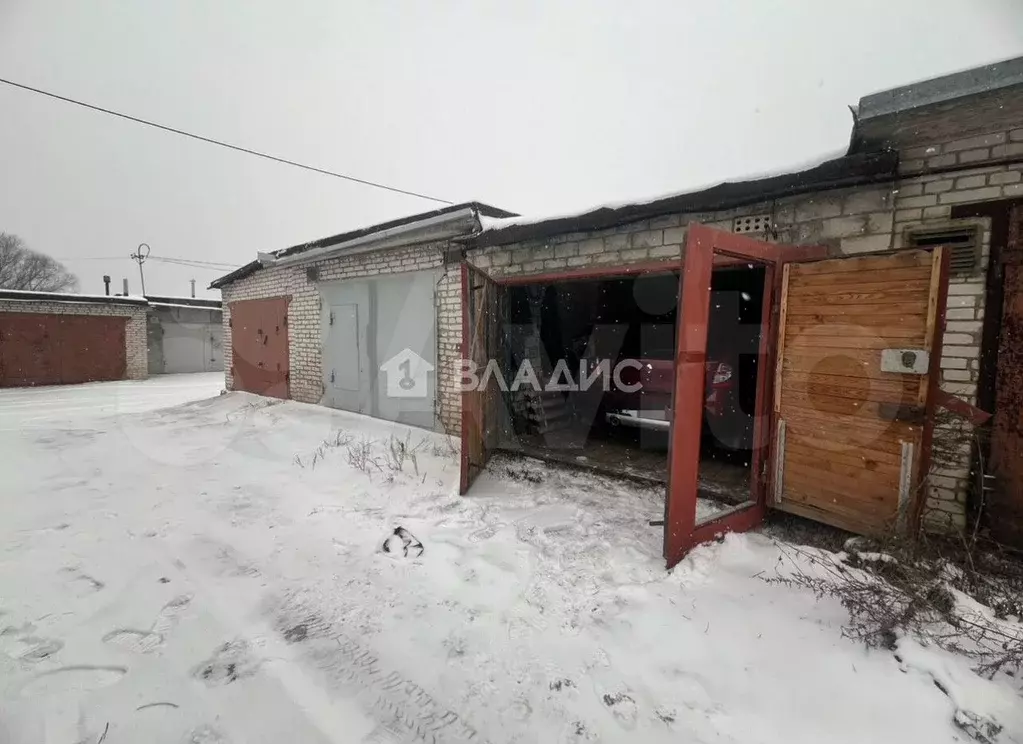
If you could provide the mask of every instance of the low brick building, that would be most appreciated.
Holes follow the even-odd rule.
[[[436,370],[450,369],[459,356],[461,325],[459,271],[462,247],[455,241],[480,231],[480,217],[505,217],[512,213],[479,203],[465,203],[384,223],[273,252],[210,284],[221,290],[223,299],[225,381],[227,389],[267,393],[304,402],[319,403],[458,433],[458,409],[440,406],[439,386],[448,400],[455,392],[455,382]],[[430,366],[425,397],[392,404],[382,392],[385,382],[379,379],[379,366],[403,348],[411,348]],[[387,313],[387,309],[403,310],[401,322]]]
[[[496,278],[565,275],[605,266],[643,265],[646,272],[654,271],[653,263],[679,261],[684,255],[688,225],[697,223],[778,243],[825,246],[831,256],[854,256],[944,246],[951,258],[940,357],[940,388],[995,414],[995,451],[979,453],[967,440],[956,444],[961,455],[935,462],[928,479],[926,517],[932,525],[964,527],[970,498],[978,507],[982,488],[971,465],[981,455],[993,466],[996,486],[985,496],[995,531],[1018,543],[1023,532],[1023,484],[1019,434],[1020,396],[1001,390],[995,380],[1015,380],[1018,373],[997,368],[1006,365],[1007,335],[1018,321],[1020,282],[1014,286],[1015,299],[1007,296],[1003,265],[1023,252],[1023,58],[864,97],[857,109],[848,155],[800,173],[734,184],[624,207],[606,208],[549,220],[511,219],[494,221],[468,245],[467,262]],[[453,396],[444,405],[454,407],[459,403]]]
[[[145,379],[148,373],[146,329],[148,302],[142,297],[122,297],[0,290],[0,386],[46,385],[122,379]]]
[[[522,421],[488,421],[480,414],[490,403],[459,392],[460,359],[472,356],[475,334],[496,353],[502,345],[485,326],[516,314],[537,326],[556,292],[575,298],[574,308],[591,306],[617,282],[658,275],[677,276],[677,309],[656,316],[683,329],[683,348],[702,340],[685,325],[684,276],[713,270],[697,261],[715,252],[713,277],[719,268],[743,269],[741,255],[758,256],[749,261],[761,329],[756,395],[764,423],[755,423],[754,468],[735,483],[758,505],[791,503],[791,511],[867,532],[904,516],[905,503],[919,504],[931,526],[962,527],[983,503],[993,516],[987,522],[1007,541],[1023,540],[1023,472],[1019,426],[1023,403],[1010,384],[1020,360],[1011,335],[1019,327],[1022,285],[1011,269],[1023,247],[1023,58],[864,97],[856,108],[848,154],[804,171],[549,219],[516,218],[478,205],[455,206],[448,214],[471,207],[472,216],[437,240],[419,227],[415,239],[388,237],[394,223],[276,253],[214,283],[224,291],[226,324],[239,301],[277,296],[287,299],[285,343],[290,398],[311,402],[323,401],[330,384],[324,349],[329,313],[318,284],[413,270],[436,270],[436,414],[448,432],[463,435],[463,487],[499,444],[500,430],[513,433],[521,450]],[[843,317],[843,302],[857,311],[856,322],[831,358],[820,359],[825,378],[840,377],[839,394],[828,394],[800,404],[790,411],[789,443],[778,423],[786,420],[785,374],[818,374],[799,367],[815,344],[783,335],[787,325],[811,339],[827,330],[815,327]],[[942,391],[994,414],[991,442],[978,449],[969,437],[947,444],[956,425],[934,417]],[[801,435],[795,421],[812,412],[818,427],[849,450],[826,458],[807,448],[795,459]],[[680,524],[666,522],[666,544],[684,545],[734,523]],[[668,453],[652,461],[662,480],[680,483],[676,436]],[[565,416],[563,401],[527,401],[539,418]],[[872,411],[873,419],[857,422],[837,417],[846,404]],[[571,461],[622,460],[615,448]],[[849,433],[863,429],[881,445],[851,441]],[[692,363],[682,349],[676,365],[678,380]],[[691,243],[692,224],[713,228]],[[988,462],[983,485],[973,462]],[[709,321],[705,311],[693,306],[705,331]],[[934,457],[934,443],[944,438],[946,451]],[[808,257],[847,263],[803,264]],[[746,502],[721,512],[746,514]],[[762,399],[774,388],[773,408]],[[712,287],[693,287],[706,298]],[[228,368],[228,388],[238,387]],[[677,385],[674,397],[691,394]],[[398,224],[422,222],[423,214]],[[702,368],[687,379],[702,380]]]

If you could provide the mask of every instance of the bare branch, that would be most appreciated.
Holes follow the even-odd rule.
[[[78,280],[64,265],[52,258],[28,248],[18,235],[0,232],[0,289],[8,289],[47,292],[68,292],[78,290]]]

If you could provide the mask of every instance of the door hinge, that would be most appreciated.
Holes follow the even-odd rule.
[[[334,312],[330,310],[329,315],[329,321],[328,323],[331,327],[334,323],[334,318],[335,320]]]
[[[335,381],[335,371],[331,370],[330,377],[330,381],[332,385]]]

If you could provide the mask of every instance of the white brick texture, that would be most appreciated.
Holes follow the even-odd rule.
[[[562,235],[546,239],[468,251],[468,261],[495,276],[528,275],[600,265],[623,265],[640,261],[677,258],[682,254],[686,225],[693,221],[730,231],[735,217],[764,213],[772,214],[778,242],[829,246],[838,256],[903,248],[905,237],[911,228],[950,223],[952,205],[1022,196],[1023,164],[980,167],[947,175],[937,174],[911,175],[892,183],[837,190],[711,213],[667,215],[606,230]],[[985,222],[982,229],[983,261],[975,275],[949,281],[949,307],[942,352],[942,388],[976,404],[986,268],[990,245],[990,225]],[[964,526],[970,452],[964,452],[958,473],[930,486],[927,515],[931,527]]]
[[[450,247],[447,242],[386,249],[337,257],[297,266],[264,268],[222,288],[224,333],[225,385],[228,390],[234,389],[232,376],[231,303],[244,300],[278,297],[289,297],[288,324],[290,359],[290,395],[293,400],[318,404],[323,396],[321,338],[321,296],[317,288],[317,283],[431,269],[442,267],[446,269],[437,287],[436,298],[438,350],[438,417],[446,430],[457,434],[460,418],[460,398],[440,371],[451,368],[458,357],[461,325],[459,264],[445,266],[444,258]],[[307,271],[314,267],[318,274],[317,281],[309,281]],[[451,343],[452,335],[457,327],[458,342]]]

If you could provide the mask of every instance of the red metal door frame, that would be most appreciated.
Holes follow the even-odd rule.
[[[769,481],[758,474],[770,456],[770,434],[773,418],[770,408],[775,330],[773,301],[782,263],[828,257],[827,249],[820,246],[798,246],[769,243],[690,222],[682,259],[591,267],[528,275],[488,277],[498,285],[537,284],[680,271],[681,299],[677,333],[676,382],[673,397],[673,421],[670,439],[668,486],[665,499],[664,554],[670,569],[694,546],[724,532],[749,530],[763,520]],[[754,503],[697,526],[695,517],[699,464],[699,443],[702,415],[711,278],[714,267],[754,263],[765,267],[765,286],[759,358],[762,372],[758,375],[754,439],[757,444],[753,486]],[[461,354],[468,352],[470,336],[466,301],[469,285],[466,266],[463,262],[461,279],[463,302]],[[463,433],[467,413],[463,394]],[[463,472],[467,471],[464,460],[467,454],[463,439]],[[684,410],[695,412],[686,417]]]
[[[827,257],[827,249],[820,246],[797,246],[769,243],[692,223],[687,230],[681,285],[682,297],[679,321],[667,496],[665,502],[664,555],[669,569],[677,564],[691,548],[726,532],[749,530],[763,521],[770,482],[764,463],[770,461],[771,447],[770,437],[774,420],[772,405],[773,363],[777,333],[774,303],[781,265],[787,262]],[[754,417],[754,451],[751,466],[751,502],[698,525],[696,519],[706,353],[713,267],[736,263],[756,264],[765,268],[761,334],[758,352],[758,376]]]

